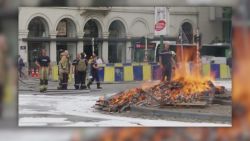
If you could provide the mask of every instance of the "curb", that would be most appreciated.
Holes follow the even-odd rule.
[[[227,116],[216,114],[199,113],[187,112],[177,112],[165,110],[159,109],[149,108],[137,106],[130,106],[130,111],[133,112],[146,113],[152,115],[161,116],[178,117],[184,117],[190,119],[208,120],[211,121],[225,122],[229,122],[231,123],[232,118],[231,116]]]
[[[63,95],[74,94],[76,95],[88,93],[91,91],[89,90],[74,90],[76,91],[70,90],[61,90],[57,91],[53,90],[49,90],[45,93],[42,93],[38,91],[32,91],[35,92],[31,94],[27,94],[23,93],[22,95]]]

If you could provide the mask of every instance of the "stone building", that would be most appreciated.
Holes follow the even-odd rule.
[[[73,61],[77,53],[85,52],[89,57],[93,51],[107,63],[128,63],[141,61],[141,59],[134,59],[144,55],[144,49],[135,47],[137,43],[141,41],[142,37],[150,37],[152,41],[159,41],[158,37],[154,36],[154,7],[19,7],[19,33],[18,37],[19,47],[19,53],[22,57],[29,67],[35,67],[34,61],[42,48],[46,48],[47,52],[50,57],[53,64],[57,63],[59,59],[59,53],[64,50],[68,50]],[[188,43],[193,43],[193,32],[198,26],[202,35],[202,42],[207,44],[213,41],[215,38],[224,39],[223,30],[223,12],[222,8],[208,7],[169,7],[169,14],[168,35],[165,36],[165,40],[178,37],[180,31],[184,31]]]

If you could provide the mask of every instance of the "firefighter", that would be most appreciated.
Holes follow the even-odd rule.
[[[66,90],[68,85],[69,69],[70,71],[69,65],[68,56],[67,58],[68,54],[64,52],[64,53],[61,54],[61,56],[62,56],[60,61],[59,62],[59,77],[61,82],[60,86],[61,85],[58,89],[62,90]]]
[[[67,76],[66,82],[67,86],[66,84],[66,90],[67,88],[69,78],[69,76],[71,73],[71,69],[70,56],[68,51],[66,49],[64,52],[67,59],[67,63],[68,67]]]
[[[72,66],[73,64],[73,68],[72,72],[74,73],[75,82],[74,87],[75,85],[75,89],[86,89],[86,85],[85,82],[86,78],[87,62],[84,56],[84,53],[80,53],[82,54],[77,54],[77,56],[75,60],[73,60]]]
[[[43,49],[41,51],[41,56],[38,57],[36,61],[36,64],[39,70],[40,76],[40,92],[45,92],[47,91],[48,79],[50,73],[51,75],[51,67],[50,60],[49,56],[46,55],[46,51],[47,50]]]
[[[87,88],[86,85],[86,79],[87,69],[88,61],[87,61],[85,53],[81,53],[81,59],[79,63],[78,70],[79,68],[79,74],[81,79],[80,80],[80,84],[81,84],[80,88],[82,89],[86,89]]]
[[[72,69],[72,73],[74,74],[75,84],[74,85],[75,89],[79,89],[79,84],[80,82],[78,72],[78,68],[77,67],[79,62],[81,58],[80,54],[78,54],[77,53],[76,58],[77,59],[73,60],[72,65],[73,66]]]
[[[101,88],[100,83],[98,71],[99,70],[98,65],[96,61],[97,61],[97,58],[95,54],[93,54],[93,59],[89,62],[90,64],[91,74],[92,78],[90,78],[88,83],[87,86],[89,90],[90,88],[90,86],[93,82],[95,80],[97,84],[97,89],[102,89],[102,86]]]
[[[159,58],[161,70],[162,70],[162,76],[161,81],[165,81],[165,77],[167,77],[167,81],[171,81],[172,77],[172,71],[175,63],[174,58],[174,53],[169,50],[169,45],[167,42],[165,45],[164,43],[164,48],[163,50],[160,54],[160,58]]]
[[[58,90],[61,90],[62,89],[62,82],[63,80],[62,80],[62,75],[59,68],[59,63],[58,63],[58,78],[59,78],[59,86],[57,87]],[[62,52],[60,53],[60,60],[62,59],[62,57],[64,55],[64,52]],[[59,62],[60,62],[60,61]]]
[[[87,65],[87,77],[88,83],[92,78],[92,69],[91,65],[93,60],[93,58],[91,55],[87,61],[88,62]]]

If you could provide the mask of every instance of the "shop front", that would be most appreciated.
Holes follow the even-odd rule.
[[[147,56],[147,60],[145,60],[146,49],[145,44],[138,42],[137,41],[134,45],[133,61],[134,62],[138,62],[138,63],[147,61],[148,62],[154,62],[155,55],[155,51],[156,43],[149,43],[147,46],[147,51],[148,55]]]

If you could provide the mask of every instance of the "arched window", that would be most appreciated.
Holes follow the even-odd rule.
[[[77,36],[77,33],[76,26],[73,20],[72,20],[68,18],[64,18],[58,23],[57,28],[57,37],[73,38]],[[69,53],[70,59],[71,61],[76,58],[77,49],[76,48],[77,43],[76,42],[58,41],[57,42],[57,62],[61,61],[60,60],[60,55],[63,51],[67,50]]]
[[[33,18],[29,24],[28,29],[29,30],[28,37],[48,37],[48,34],[49,30],[47,22],[42,18],[40,17],[35,17],[34,20]]]
[[[87,21],[84,27],[84,37],[89,38],[94,38],[101,37],[102,35],[102,29],[101,25],[98,20],[92,19],[91,19]],[[93,49],[92,42],[88,41],[89,42],[84,42],[84,51],[87,56],[88,59],[93,54],[93,50],[94,48],[94,52],[97,56],[101,57],[102,51],[102,46],[101,48],[102,43],[100,42],[95,42],[94,40],[94,47]]]
[[[99,25],[100,26],[98,22],[99,21],[97,21],[93,19],[90,20],[85,24],[84,29],[84,37],[98,37],[101,29],[100,29]]]
[[[109,41],[108,53],[108,57],[109,63],[121,63],[125,61],[126,43],[127,42],[121,41],[119,42]],[[124,24],[120,21],[118,20],[116,20],[112,22],[109,27],[109,38],[121,38],[126,37],[126,33]]]
[[[188,22],[184,22],[186,23],[183,23],[181,27],[181,31],[179,31],[183,33],[182,34],[183,43],[189,43],[189,44],[193,43],[193,29],[192,25]]]
[[[125,37],[126,35],[125,27],[123,23],[121,21],[117,20],[116,20],[112,22],[109,28],[109,36],[112,37]]]
[[[71,19],[65,18],[66,19],[62,19],[58,24],[57,27],[56,31],[57,29],[57,36],[60,37],[76,37],[77,33],[75,24]]]

